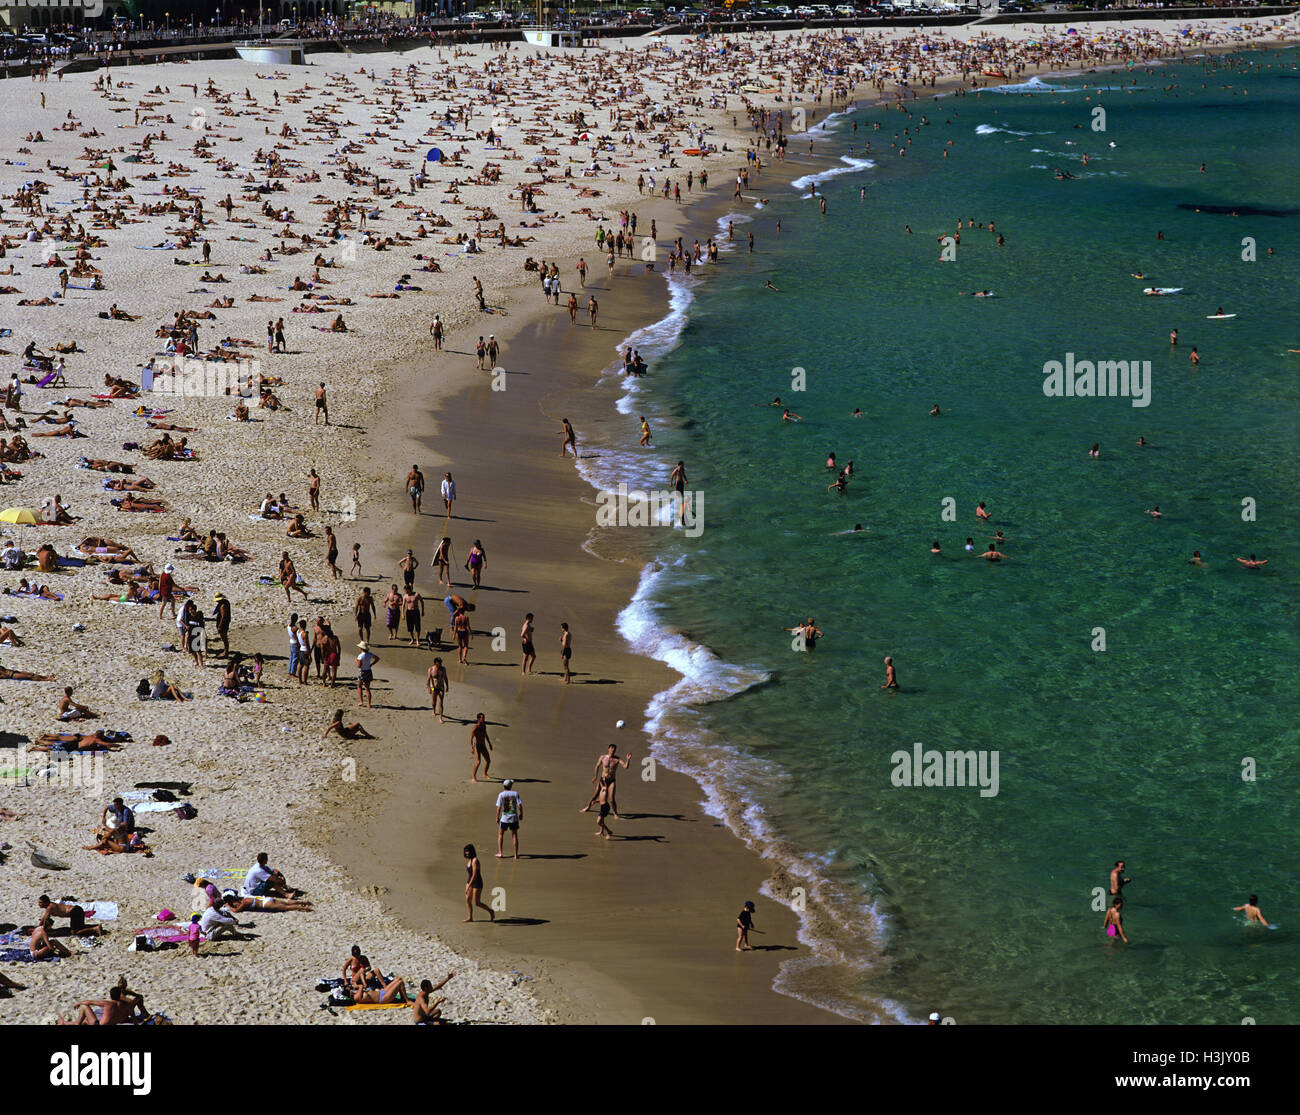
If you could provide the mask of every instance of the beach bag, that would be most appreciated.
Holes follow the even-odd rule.
[[[197,810],[189,803],[182,803],[175,811],[176,815],[181,819],[193,819],[197,814]]]

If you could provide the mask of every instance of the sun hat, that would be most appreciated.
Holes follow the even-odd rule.
[[[357,644],[358,649],[365,651],[369,651],[369,647],[368,642],[362,641]]]
[[[511,789],[513,786],[513,780],[509,779],[505,779],[502,786],[506,789]]]
[[[173,564],[169,562],[164,565],[163,571],[170,574],[175,572],[175,568]]]

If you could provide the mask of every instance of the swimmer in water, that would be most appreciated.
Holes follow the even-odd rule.
[[[1258,905],[1259,900],[1257,894],[1251,894],[1245,904],[1233,908],[1234,912],[1245,912],[1247,922],[1256,922],[1270,928],[1269,924],[1262,915]]]
[[[1088,456],[1092,459],[1098,459],[1100,455],[1099,443],[1094,443],[1089,452]]]
[[[803,638],[803,650],[808,651],[815,651],[816,640],[825,636],[816,626],[813,618],[809,617],[806,623],[783,629],[789,632],[802,632]]]
[[[1152,508],[1148,509],[1144,512],[1154,518],[1158,518],[1163,517],[1158,505],[1156,505]]]
[[[859,407],[855,409],[851,417],[857,419],[864,417]]]
[[[941,548],[939,543],[936,539],[932,544],[930,551],[933,554],[941,554]]]
[[[972,538],[968,537],[964,545],[965,552],[974,552],[975,548]]]
[[[991,542],[998,544],[1005,544],[1008,540],[1005,536],[1003,531],[999,529],[1000,530],[995,531],[995,535]]]
[[[835,454],[833,452],[828,455],[825,467],[828,469],[834,469],[837,467]]]
[[[939,404],[935,404],[932,409],[928,412],[930,416],[941,416],[942,411]]]
[[[1199,365],[1200,359],[1198,351],[1196,346],[1193,346],[1189,355],[1189,363],[1194,366]]]
[[[1247,558],[1238,557],[1234,559],[1248,568],[1259,568],[1268,563],[1268,559],[1258,559],[1253,553]]]
[[[990,562],[996,563],[1004,560],[1006,556],[997,550],[995,544],[990,543],[989,549],[979,556]]]
[[[1178,342],[1178,332],[1176,328],[1170,331],[1170,342],[1171,346],[1176,346]]]
[[[1199,550],[1194,550],[1193,555],[1189,560],[1188,563],[1198,566],[1204,566],[1205,562],[1203,561]]]
[[[801,416],[794,414],[787,408],[783,410],[782,421],[798,421],[802,420]]]
[[[1146,277],[1143,272],[1137,272],[1135,273],[1131,273],[1132,277],[1140,279],[1145,279]]]
[[[984,501],[980,501],[977,506],[976,511],[976,516],[982,521],[990,521],[991,518],[986,509]]]
[[[891,657],[887,656],[883,659],[886,670],[885,681],[880,688],[885,689],[898,689],[899,685]]]
[[[1136,444],[1140,447],[1144,447],[1148,444],[1143,436],[1139,436]]]
[[[1110,938],[1118,936],[1125,944],[1129,943],[1122,926],[1122,908],[1125,900],[1117,894],[1112,901],[1112,906],[1106,912],[1103,923],[1103,927]]]
[[[773,285],[771,281],[766,281],[764,285],[766,289],[776,292],[779,292],[779,288],[777,288]]]

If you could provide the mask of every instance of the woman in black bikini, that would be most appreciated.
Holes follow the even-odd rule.
[[[473,911],[476,906],[487,911],[491,920],[495,920],[494,910],[481,901],[483,881],[479,859],[474,845],[468,843],[462,851],[466,860],[467,882],[465,891],[467,910],[467,917],[464,922],[473,922]]]

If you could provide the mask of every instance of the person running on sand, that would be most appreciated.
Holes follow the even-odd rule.
[[[449,689],[449,682],[448,673],[440,657],[435,657],[433,664],[427,669],[426,684],[431,696],[431,715],[438,715],[440,723],[446,723],[443,717],[445,696]]]
[[[484,773],[486,780],[489,775],[491,759],[490,753],[491,745],[484,713],[478,712],[470,733],[470,746],[471,752],[474,757],[474,764],[471,781],[475,782],[479,781],[477,775],[480,763],[484,763]]]
[[[375,739],[376,737],[367,732],[359,722],[347,725],[343,721],[343,709],[336,709],[331,722],[320,738],[325,738],[332,734],[337,734],[341,738],[349,740],[362,739]]]
[[[476,906],[487,911],[491,920],[495,921],[495,911],[481,901],[483,882],[480,863],[474,844],[466,844],[462,852],[466,860],[467,880],[465,892],[467,915],[463,922],[472,922],[474,909]]]

